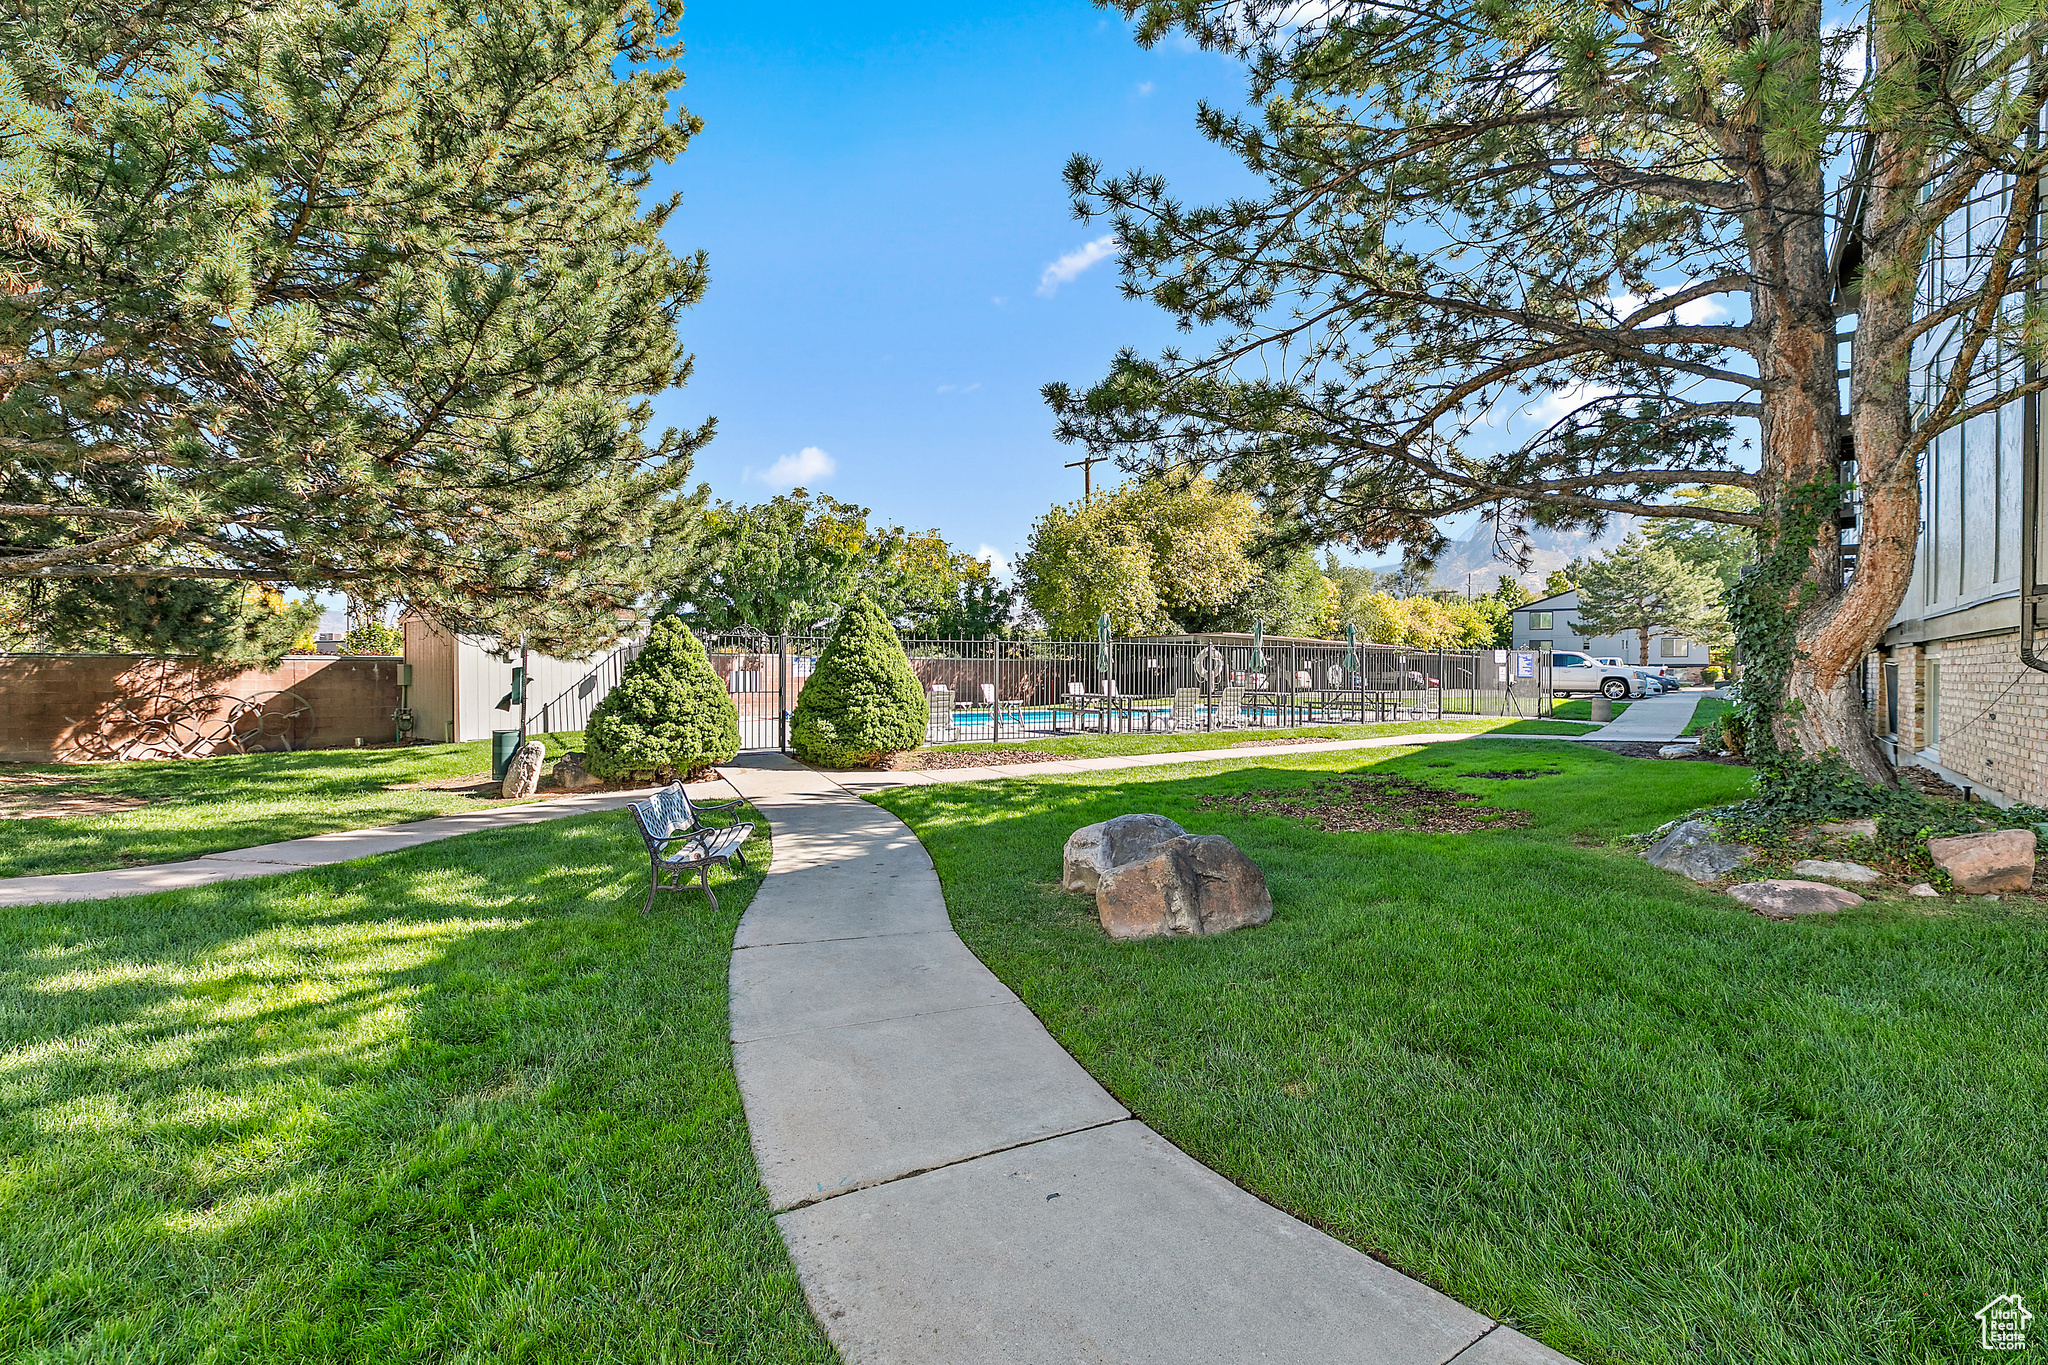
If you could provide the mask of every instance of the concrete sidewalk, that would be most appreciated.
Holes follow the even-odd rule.
[[[348,861],[462,835],[615,809],[651,794],[649,789],[557,798],[411,822],[310,836],[176,862],[111,870],[0,879],[0,907],[136,895],[280,873]],[[724,782],[693,784],[692,795],[721,800]]]
[[[1634,742],[1667,743],[1676,739],[1691,719],[1704,693],[1681,691],[1629,702],[1627,711],[1598,730],[1578,738],[1600,742]]]
[[[908,827],[854,794],[871,776],[825,775],[774,754],[747,754],[724,773],[773,828],[773,866],[738,929],[730,971],[733,1055],[757,1162],[811,1307],[849,1364],[1014,1365],[1091,1362],[1149,1365],[1247,1361],[1395,1365],[1554,1365],[1567,1359],[1262,1203],[1160,1139],[1090,1078],[953,933],[932,863]],[[1020,766],[1017,775],[1195,761],[1217,755],[1184,754]],[[1001,770],[872,775],[873,785],[1010,776]],[[1416,743],[1420,736],[1300,749]]]

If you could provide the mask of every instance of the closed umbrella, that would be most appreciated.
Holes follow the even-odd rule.
[[[1357,650],[1356,624],[1347,622],[1345,628],[1347,648],[1343,663],[1347,677],[1360,671]]]
[[[1111,652],[1112,630],[1111,618],[1105,610],[1100,616],[1098,623],[1098,670],[1105,675],[1109,673],[1113,664]]]
[[[1268,665],[1263,650],[1263,623],[1259,620],[1255,620],[1252,636],[1251,670],[1256,673],[1263,673]]]

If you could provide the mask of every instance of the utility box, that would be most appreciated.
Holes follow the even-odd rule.
[[[491,735],[492,771],[492,780],[502,782],[521,743],[520,731],[516,729],[504,730],[494,730]]]
[[[408,688],[413,685],[413,672],[412,665],[408,663],[399,663],[397,667],[397,687]]]

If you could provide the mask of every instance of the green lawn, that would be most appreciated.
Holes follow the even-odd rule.
[[[1179,733],[1079,734],[997,745],[985,742],[940,746],[943,752],[1030,750],[1078,758],[1224,749],[1248,740],[1295,739],[1337,740],[1390,737],[1409,734],[1486,733],[1570,735],[1588,732],[1597,727],[1544,720],[1511,720],[1495,717],[1452,717],[1438,720],[1360,725],[1320,725],[1303,727],[1183,732]]]
[[[1555,702],[1549,715],[1553,718],[1590,721],[1592,698],[1575,698],[1568,700]],[[1617,719],[1624,714],[1632,703],[1621,701],[1612,703],[1613,715]]]
[[[1908,1362],[1976,1358],[1974,1311],[1994,1296],[2048,1285],[2048,1107],[2048,922],[2014,903],[1877,901],[1836,918],[1778,924],[1648,866],[1610,841],[1749,790],[1750,773],[1730,766],[1633,761],[1582,746],[1478,741],[1377,754],[1266,755],[1233,765],[898,789],[875,798],[915,826],[941,873],[954,923],[974,950],[1122,1102],[1186,1151],[1283,1208],[1586,1362]],[[1060,844],[1080,824],[1145,810],[1236,840],[1265,870],[1278,911],[1272,924],[1210,941],[1109,942],[1086,899],[1058,892]],[[1534,814],[1531,827],[1470,834],[1324,834],[1290,819],[1197,808],[1198,794],[1303,784],[1324,773],[1368,769],[1433,779]],[[1502,782],[1460,774],[1535,767],[1562,775]]]
[[[393,823],[485,807],[491,803],[461,791],[391,788],[405,784],[474,775],[486,779],[491,771],[488,740],[468,743],[365,750],[330,750],[95,765],[0,765],[0,780],[20,775],[60,778],[66,792],[139,798],[148,805],[112,814],[0,820],[0,877],[100,869],[168,861],[324,832]],[[542,736],[552,759],[582,743],[578,733]]]
[[[1709,695],[1701,698],[1691,720],[1681,733],[1685,735],[1700,735],[1718,721],[1719,717],[1733,710],[1733,704],[1727,700]]]
[[[0,935],[0,1359],[49,1362],[574,1361],[828,1362],[834,1355],[808,1314],[756,1179],[727,1046],[727,963],[734,928],[760,877],[724,878],[717,914],[696,894],[668,894],[643,918],[647,860],[621,814],[606,814],[464,838],[336,867],[156,896],[9,910]]]

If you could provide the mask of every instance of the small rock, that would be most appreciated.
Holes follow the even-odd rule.
[[[1695,743],[1674,743],[1661,746],[1658,751],[1658,757],[1664,759],[1682,759],[1698,756],[1699,746]]]
[[[1772,879],[1728,887],[1728,894],[1766,916],[1773,918],[1790,918],[1805,914],[1830,913],[1864,903],[1862,898],[1844,889],[1819,882],[1787,879]]]
[[[1884,874],[1861,863],[1809,859],[1796,862],[1792,870],[1799,877],[1826,881],[1862,884],[1881,881]]]
[[[508,766],[501,790],[504,798],[517,798],[532,796],[537,788],[545,758],[545,747],[540,741],[534,740],[521,745]]]
[[[1684,821],[1643,854],[1654,868],[1680,873],[1698,882],[1717,881],[1756,856],[1756,850],[1746,845],[1718,843],[1712,826],[1702,821]]]
[[[1987,894],[1980,897],[1981,900],[1987,902],[1998,902],[2002,901],[2002,896],[1995,894]]]
[[[1063,849],[1062,889],[1070,892],[1095,893],[1102,877],[1117,865],[1145,856],[1158,844],[1188,834],[1185,829],[1166,817],[1150,814],[1130,814],[1079,829],[1070,836]]]
[[[1871,839],[1877,838],[1877,821],[1873,818],[1824,823],[1817,827],[1817,833],[1833,837],[1857,837]]]
[[[600,785],[602,781],[588,771],[585,752],[569,752],[556,764],[553,774],[558,784],[566,790],[579,790]]]
[[[1930,884],[1924,883],[1919,883],[1908,888],[1907,894],[1914,897],[1929,898],[1939,897],[1941,893]]]
[[[1975,893],[2029,890],[2032,885],[2035,863],[2036,834],[2030,829],[2012,829],[1928,840],[1928,852],[1937,866],[1947,873],[1958,892]]]
[[[1159,842],[1138,859],[1117,863],[1099,882],[1097,897],[1099,919],[1111,938],[1125,939],[1175,935],[1211,935],[1270,921],[1274,909],[1262,871],[1225,837],[1184,835]]]

